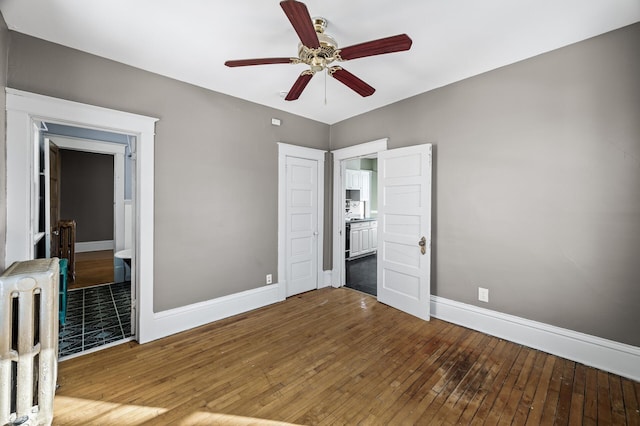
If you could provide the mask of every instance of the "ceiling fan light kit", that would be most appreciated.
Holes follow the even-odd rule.
[[[311,18],[305,3],[294,0],[285,0],[280,2],[282,8],[300,39],[297,58],[263,58],[225,61],[225,65],[231,67],[274,64],[305,64],[310,68],[303,71],[287,94],[285,100],[289,101],[298,99],[301,94],[315,73],[326,70],[328,74],[354,91],[364,97],[372,95],[376,91],[373,87],[340,66],[329,66],[334,62],[339,62],[371,56],[409,50],[413,41],[405,34],[388,37],[358,44],[340,49],[335,39],[324,32],[327,26],[327,19],[320,17]]]

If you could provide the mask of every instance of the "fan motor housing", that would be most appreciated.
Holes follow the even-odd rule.
[[[336,60],[335,53],[338,47],[337,42],[330,36],[324,33],[327,25],[327,20],[321,17],[314,17],[312,20],[314,27],[316,31],[320,47],[316,49],[305,46],[301,43],[299,43],[298,55],[301,62],[307,64],[311,67],[311,71],[316,72],[323,70],[331,63]]]

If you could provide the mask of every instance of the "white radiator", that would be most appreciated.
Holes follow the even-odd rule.
[[[53,418],[53,402],[57,380],[59,263],[57,258],[13,263],[0,277],[0,425],[50,425]]]

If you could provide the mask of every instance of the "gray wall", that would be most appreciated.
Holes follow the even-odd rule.
[[[331,126],[331,147],[336,149],[389,136],[390,149],[423,143],[434,143],[433,251],[432,294],[634,345],[640,347],[640,268],[640,53],[640,23],[635,25],[435,90]],[[479,303],[477,299],[478,285],[490,289],[490,304]]]
[[[5,146],[6,136],[5,128],[6,122],[6,113],[0,114],[0,163],[2,166],[0,169],[0,207],[0,245],[0,271],[5,269],[4,261],[5,257],[6,233],[6,164],[6,144]],[[7,79],[8,53],[9,49],[9,33],[6,24],[2,15],[0,13],[0,111],[5,111],[6,107],[6,95],[5,90]]]
[[[17,33],[11,32],[8,85],[13,88],[159,118],[156,128],[155,165],[155,228],[154,311],[160,311],[263,286],[266,274],[271,273],[277,281],[277,141],[326,150],[329,148],[329,126],[321,123],[210,91],[118,63]],[[281,118],[282,127],[271,126],[271,117]]]
[[[636,324],[640,322],[640,275],[635,264],[640,252],[640,99],[640,25],[636,25],[478,76],[331,126],[326,125],[202,89],[87,54],[11,32],[8,81],[10,87],[141,114],[159,117],[156,141],[155,311],[162,310],[262,286],[265,273],[277,273],[277,140],[320,149],[340,148],[389,136],[391,148],[428,142],[434,144],[433,294],[639,346]],[[477,303],[477,286],[490,288],[490,304]],[[325,228],[325,270],[329,267],[330,232]],[[332,174],[330,161],[325,171],[328,204]],[[271,116],[283,119],[282,127],[270,127]],[[331,224],[331,214],[326,214],[325,227]]]
[[[76,242],[84,242],[113,240],[114,218],[114,157],[110,155],[60,149],[60,196],[61,200],[60,219],[72,219],[76,221]]]

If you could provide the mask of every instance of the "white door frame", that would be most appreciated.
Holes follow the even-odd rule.
[[[286,185],[287,181],[286,176],[286,157],[294,157],[317,161],[318,163],[317,172],[318,192],[317,190],[318,222],[317,281],[318,287],[323,286],[324,281],[323,267],[323,238],[324,234],[323,229],[324,213],[324,159],[326,151],[287,144],[279,142],[278,145],[278,263],[277,267],[278,279],[278,300],[285,300],[287,292],[286,266],[287,262],[286,245],[286,231],[287,227],[286,218],[286,198],[287,190]]]
[[[345,285],[345,209],[345,198],[344,161],[350,159],[375,154],[379,152],[387,150],[388,138],[377,140],[332,151],[334,164],[333,171],[333,245],[332,249],[333,255],[333,262],[332,283],[333,287],[341,287]]]
[[[137,148],[135,226],[136,232],[133,254],[135,269],[138,297],[136,301],[138,315],[137,340],[142,343],[155,339],[153,306],[154,222],[154,152],[155,118],[79,103],[7,88],[6,92],[7,126],[6,142],[7,168],[7,228],[5,258],[5,265],[33,258],[33,239],[31,222],[33,184],[32,180],[34,149],[32,130],[34,122],[42,121],[133,135],[138,138]]]

